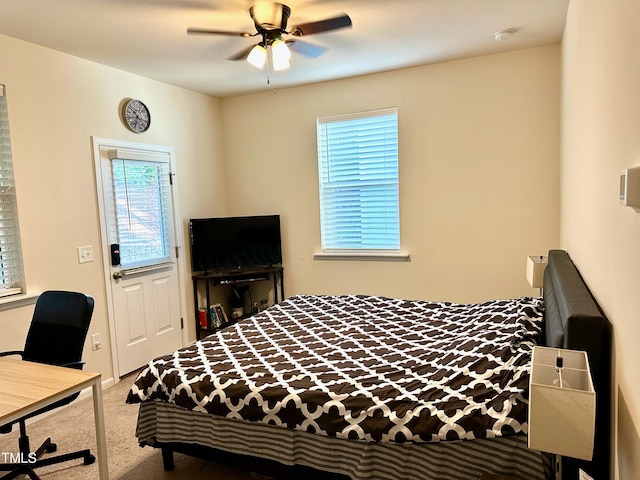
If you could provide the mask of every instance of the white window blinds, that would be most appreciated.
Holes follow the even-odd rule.
[[[22,292],[23,274],[16,196],[14,180],[6,98],[4,85],[0,85],[0,296]]]
[[[113,184],[113,217],[116,224],[109,227],[113,231],[111,237],[116,237],[119,244],[121,266],[123,270],[162,265],[173,261],[171,250],[175,244],[173,228],[169,157],[165,155],[154,155],[147,153],[141,155],[136,152],[122,150],[110,150],[112,180]]]
[[[319,118],[317,124],[320,207],[322,247],[324,251],[398,250],[400,246],[399,216],[398,157],[398,132],[397,107],[349,115]]]

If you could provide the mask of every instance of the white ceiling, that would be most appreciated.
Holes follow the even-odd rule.
[[[174,85],[220,97],[371,73],[560,42],[569,0],[283,0],[292,10],[287,29],[299,24],[329,18],[345,12],[351,17],[353,28],[300,37],[303,41],[327,48],[322,56],[313,59],[294,52],[289,70],[268,74],[242,61],[228,61],[228,57],[257,42],[259,37],[250,38],[185,34],[188,27],[255,32],[248,10],[257,0],[0,0],[0,33]],[[510,41],[495,41],[494,32],[506,29],[515,30]]]

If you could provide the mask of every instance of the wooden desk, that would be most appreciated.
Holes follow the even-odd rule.
[[[92,387],[93,396],[99,478],[103,480],[108,480],[108,467],[106,449],[106,440],[102,396],[101,375],[97,373],[25,361],[13,358],[0,357],[0,425],[6,424],[90,386]]]

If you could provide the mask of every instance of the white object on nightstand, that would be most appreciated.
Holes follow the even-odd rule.
[[[622,170],[620,174],[620,187],[619,194],[620,204],[626,206],[636,208],[640,208],[640,166]]]
[[[591,460],[593,455],[595,428],[595,394],[587,354],[583,351],[541,347],[536,346],[533,350],[529,390],[528,446],[533,449],[564,456],[587,460]]]
[[[578,480],[594,480],[594,478],[589,475],[581,469],[579,467],[578,472],[579,477]]]
[[[548,261],[548,257],[544,256],[529,256],[527,259],[527,263],[526,276],[528,283],[534,288],[538,288],[542,289],[544,285],[544,271],[547,265]]]

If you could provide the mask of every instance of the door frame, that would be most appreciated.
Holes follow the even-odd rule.
[[[93,155],[100,226],[101,245],[104,279],[104,286],[107,303],[107,311],[109,331],[111,360],[115,384],[120,381],[120,374],[117,359],[115,323],[115,314],[111,278],[111,259],[106,216],[103,184],[101,168],[101,156],[100,152],[101,148],[118,149],[127,149],[168,154],[171,174],[175,178],[176,167],[174,147],[168,146],[96,137],[92,137]],[[177,183],[172,182],[172,201],[175,243],[177,256],[176,263],[178,282],[179,307],[181,320],[181,337],[182,347],[188,343],[187,330],[184,325],[186,314],[186,295],[185,284],[186,272],[185,255],[183,245],[183,228],[178,199]]]

